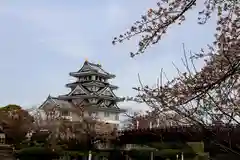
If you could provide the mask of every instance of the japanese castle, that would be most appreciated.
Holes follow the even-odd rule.
[[[121,109],[117,106],[117,103],[123,100],[117,96],[112,92],[119,87],[110,84],[108,81],[116,76],[103,70],[101,65],[97,64],[91,63],[86,60],[80,70],[76,72],[70,72],[70,76],[78,79],[73,83],[66,84],[66,86],[72,90],[66,95],[61,95],[57,97],[53,97],[49,95],[45,102],[38,108],[43,109],[51,108],[55,106],[61,109],[61,116],[63,116],[71,121],[80,121],[80,115],[70,110],[76,108],[82,109],[83,116],[94,116],[103,121],[110,124],[114,124],[116,128],[119,126],[120,122],[119,118],[119,114],[125,112],[125,110]]]

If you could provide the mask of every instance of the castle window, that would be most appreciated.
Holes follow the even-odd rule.
[[[0,144],[5,144],[5,134],[4,133],[0,133]]]
[[[99,88],[95,86],[88,87],[88,90],[91,91],[95,92],[98,91]]]
[[[93,98],[91,99],[89,99],[90,104],[91,103],[95,103],[93,104],[97,103],[97,100],[99,99]]]
[[[70,114],[70,112],[66,110],[62,111],[61,112],[61,116],[69,116]]]
[[[104,112],[104,117],[109,117],[110,115],[110,113],[108,112]]]
[[[91,116],[92,116],[93,112],[89,111],[88,110],[88,115]]]

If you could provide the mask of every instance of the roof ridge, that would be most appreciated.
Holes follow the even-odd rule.
[[[91,62],[87,62],[88,64],[102,68],[100,67],[103,67],[99,64],[98,64]]]

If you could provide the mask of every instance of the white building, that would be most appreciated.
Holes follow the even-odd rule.
[[[120,125],[119,114],[125,112],[125,110],[121,109],[117,106],[117,102],[121,101],[122,99],[116,96],[113,92],[113,90],[119,87],[109,84],[108,80],[116,77],[109,73],[108,73],[102,69],[101,65],[92,63],[85,61],[82,67],[79,71],[70,73],[70,76],[74,77],[77,79],[74,83],[70,83],[65,86],[68,87],[72,90],[68,94],[64,95],[61,95],[57,97],[53,97],[49,95],[45,102],[38,109],[50,109],[59,108],[61,116],[71,121],[78,121],[81,119],[82,115],[86,117],[90,116],[98,119],[107,123],[115,125],[116,128]]]

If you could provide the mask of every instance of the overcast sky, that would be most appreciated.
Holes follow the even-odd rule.
[[[185,43],[187,49],[196,52],[201,48],[212,42],[215,21],[211,22],[204,26],[197,25],[197,9],[187,15],[187,21],[181,26],[174,26],[161,42],[147,51],[146,54],[137,57],[134,59],[129,58],[129,51],[136,51],[136,40],[127,41],[123,44],[115,46],[111,44],[113,37],[118,35],[123,32],[148,9],[155,6],[157,0],[68,0],[23,0],[19,1],[15,0],[1,0],[0,5],[0,71],[1,75],[0,80],[0,105],[17,104],[27,107],[35,106],[41,104],[49,94],[56,96],[60,94],[65,94],[69,91],[64,85],[70,81],[69,72],[78,70],[82,65],[86,57],[90,62],[100,63],[104,69],[116,75],[116,79],[112,82],[120,87],[115,94],[122,96],[132,95],[137,94],[131,88],[138,85],[137,73],[140,74],[144,84],[153,85],[156,81],[162,67],[170,78],[177,74],[172,64],[172,61],[181,68],[181,57],[183,56],[182,43]],[[124,103],[124,107],[129,107],[137,109],[139,105]]]

